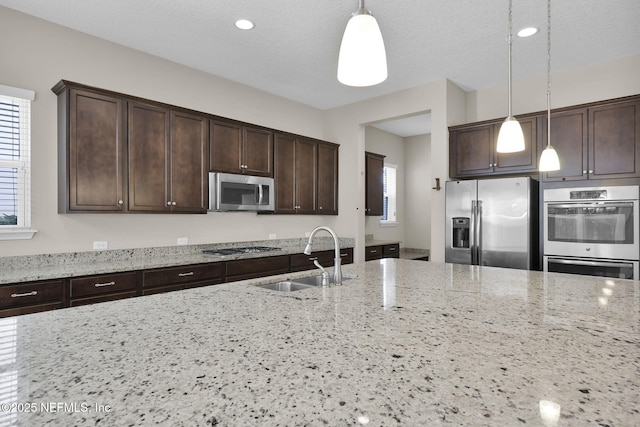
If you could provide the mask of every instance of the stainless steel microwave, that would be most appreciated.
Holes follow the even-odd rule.
[[[224,173],[209,173],[209,211],[274,211],[274,178]]]

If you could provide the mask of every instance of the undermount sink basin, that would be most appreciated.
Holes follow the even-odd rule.
[[[316,287],[322,287],[322,275],[314,275],[316,276],[311,276],[270,283],[258,285],[256,287],[284,292],[291,292]],[[333,278],[329,277],[329,285],[333,285]],[[343,281],[352,278],[343,276]]]
[[[311,286],[298,283],[291,281],[282,281],[278,282],[259,285],[256,286],[260,288],[274,290],[284,292],[291,292],[310,288]]]

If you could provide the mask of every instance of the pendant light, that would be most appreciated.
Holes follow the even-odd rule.
[[[547,146],[542,152],[539,163],[539,170],[543,172],[550,171],[556,171],[560,169],[560,162],[556,151],[551,144],[551,113],[550,106],[551,84],[550,76],[551,62],[551,0],[547,0],[547,16],[548,20],[547,37]]]
[[[364,0],[359,0],[359,8],[348,21],[342,40],[339,55],[337,77],[341,84],[358,87],[372,86],[383,82],[387,77],[387,66],[385,46],[380,29],[376,20],[370,12],[364,8]]]
[[[512,115],[512,0],[508,0],[508,74],[508,116],[503,123],[500,129],[497,142],[497,153],[506,153],[523,151],[525,148],[524,135],[520,123]]]

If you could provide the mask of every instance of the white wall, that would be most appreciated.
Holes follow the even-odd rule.
[[[435,181],[431,179],[431,134],[408,137],[404,139],[405,155],[405,190],[406,198],[404,219],[405,225],[404,247],[420,249],[431,249],[431,197],[432,189],[435,185]]]
[[[16,34],[16,37],[0,37],[0,84],[36,90],[36,99],[32,106],[32,226],[39,231],[32,240],[0,241],[0,256],[91,250],[93,240],[107,240],[110,248],[150,247],[175,245],[177,237],[188,237],[191,244],[215,242],[268,239],[269,233],[276,233],[278,238],[302,237],[316,225],[325,224],[333,226],[342,237],[354,237],[354,229],[335,217],[276,215],[259,216],[254,213],[212,213],[205,215],[136,214],[57,214],[57,112],[56,97],[50,90],[59,80],[64,79],[167,103],[308,136],[324,139],[323,115],[321,111],[223,79],[62,27],[0,6],[0,26],[4,34]]]
[[[397,226],[381,225],[379,217],[375,216],[366,216],[365,221],[365,234],[373,234],[375,240],[396,240],[404,243],[405,235],[405,181],[404,174],[406,170],[405,164],[404,147],[404,142],[403,138],[368,125],[365,129],[365,143],[366,151],[386,156],[384,160],[385,165],[392,164],[397,166],[396,184],[397,206]]]

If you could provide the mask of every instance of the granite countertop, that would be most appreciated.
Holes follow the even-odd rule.
[[[0,411],[0,424],[33,425],[159,425],[174,426],[305,425],[520,426],[582,425],[636,426],[640,409],[640,372],[637,361],[640,344],[640,282],[541,272],[392,259],[343,266],[344,274],[357,275],[340,286],[284,293],[251,286],[291,275],[238,282],[2,319],[3,356],[0,371],[5,402]],[[541,404],[559,410],[559,422],[540,409]]]
[[[290,239],[195,245],[164,247],[109,250],[103,251],[81,252],[9,257],[0,257],[0,285],[4,284],[102,274],[216,262],[302,253],[308,239]],[[208,249],[232,248],[248,246],[258,246],[277,247],[277,251],[228,255],[204,255],[201,250]],[[334,250],[332,238],[323,237],[316,237],[312,247],[313,251]],[[340,248],[353,248],[354,238],[340,238]]]

